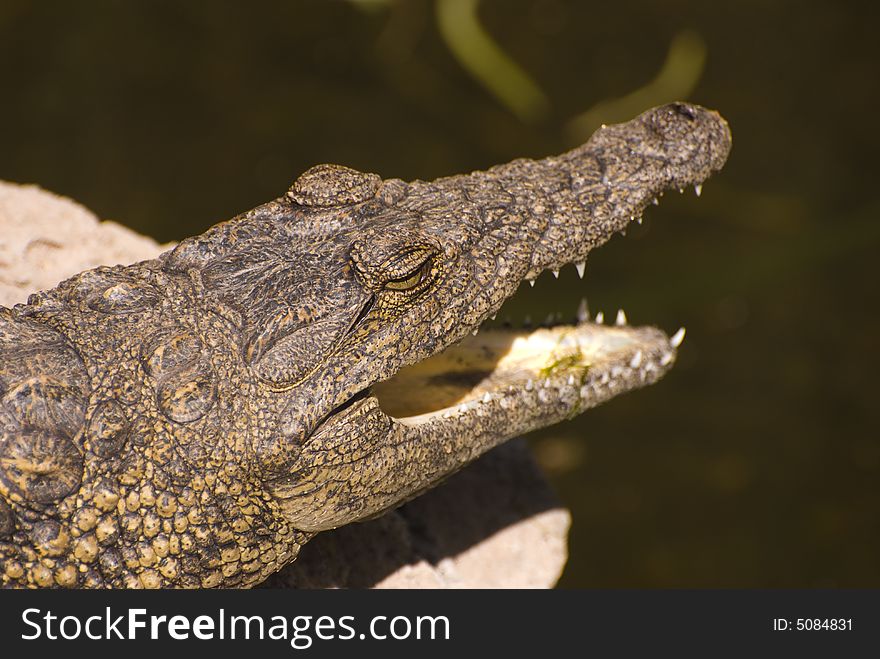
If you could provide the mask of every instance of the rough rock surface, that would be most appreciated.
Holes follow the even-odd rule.
[[[559,505],[522,441],[514,441],[497,448],[429,493],[380,518],[322,534],[306,545],[295,562],[268,580],[266,586],[389,588],[456,588],[553,587],[567,559],[566,541],[570,517]],[[63,279],[88,268],[151,259],[168,248],[113,222],[100,222],[90,211],[70,200],[33,187],[0,182],[0,305],[9,306],[26,300],[28,293],[51,287]]]

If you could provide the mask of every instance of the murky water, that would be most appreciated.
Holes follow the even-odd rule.
[[[594,253],[582,283],[572,267],[513,298],[506,310],[515,318],[573,311],[583,294],[594,311],[625,308],[631,322],[689,328],[680,362],[666,380],[533,437],[535,449],[574,518],[565,586],[880,586],[880,434],[877,430],[878,315],[875,260],[880,241],[880,202],[875,191],[879,150],[876,18],[847,3],[565,2],[561,0],[483,0],[478,15],[483,29],[527,82],[504,92],[489,88],[446,41],[433,2],[110,3],[36,3],[7,0],[0,6],[0,179],[39,183],[161,240],[179,239],[279,194],[300,171],[317,162],[337,162],[402,178],[429,178],[483,167],[519,156],[542,156],[571,147],[585,111],[614,112],[614,99],[665,102],[664,94],[691,89],[689,99],[723,111],[734,132],[734,149],[726,170],[706,185],[701,198],[674,195],[647,213],[644,226]],[[666,71],[670,46],[684,33],[692,48]]]

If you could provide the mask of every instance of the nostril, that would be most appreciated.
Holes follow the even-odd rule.
[[[672,108],[681,115],[682,115],[692,120],[696,119],[697,114],[695,108],[689,104],[681,103],[673,103]]]

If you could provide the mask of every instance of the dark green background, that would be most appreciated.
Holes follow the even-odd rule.
[[[371,10],[345,2],[3,2],[0,6],[0,179],[38,183],[163,241],[182,238],[282,193],[299,172],[316,162],[337,162],[406,179],[427,178],[481,168],[519,156],[542,156],[571,147],[565,122],[603,99],[620,97],[644,85],[658,72],[673,36],[686,27],[701,35],[709,50],[705,70],[690,99],[720,110],[731,124],[735,146],[726,170],[706,185],[702,198],[674,195],[647,212],[645,226],[592,255],[584,283],[568,267],[557,283],[546,277],[507,304],[511,317],[572,314],[582,294],[607,315],[624,306],[632,322],[689,328],[679,363],[665,381],[533,436],[536,451],[574,518],[564,586],[880,586],[880,443],[877,420],[878,369],[877,250],[880,245],[877,108],[879,63],[875,14],[843,2],[564,2],[560,0],[483,0],[479,17],[495,40],[541,87],[550,99],[550,115],[537,123],[523,124],[460,66],[439,35],[432,1],[380,4]]]

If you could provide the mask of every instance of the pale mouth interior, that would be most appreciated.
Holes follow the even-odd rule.
[[[409,423],[423,422],[433,417],[463,413],[498,396],[514,396],[544,386],[551,381],[582,387],[587,381],[604,377],[606,381],[626,368],[667,368],[674,359],[678,338],[671,343],[665,334],[653,328],[634,328],[623,323],[611,326],[585,321],[572,325],[563,325],[535,330],[493,329],[483,330],[438,354],[421,362],[403,369],[393,377],[374,386],[373,393],[387,414]]]

